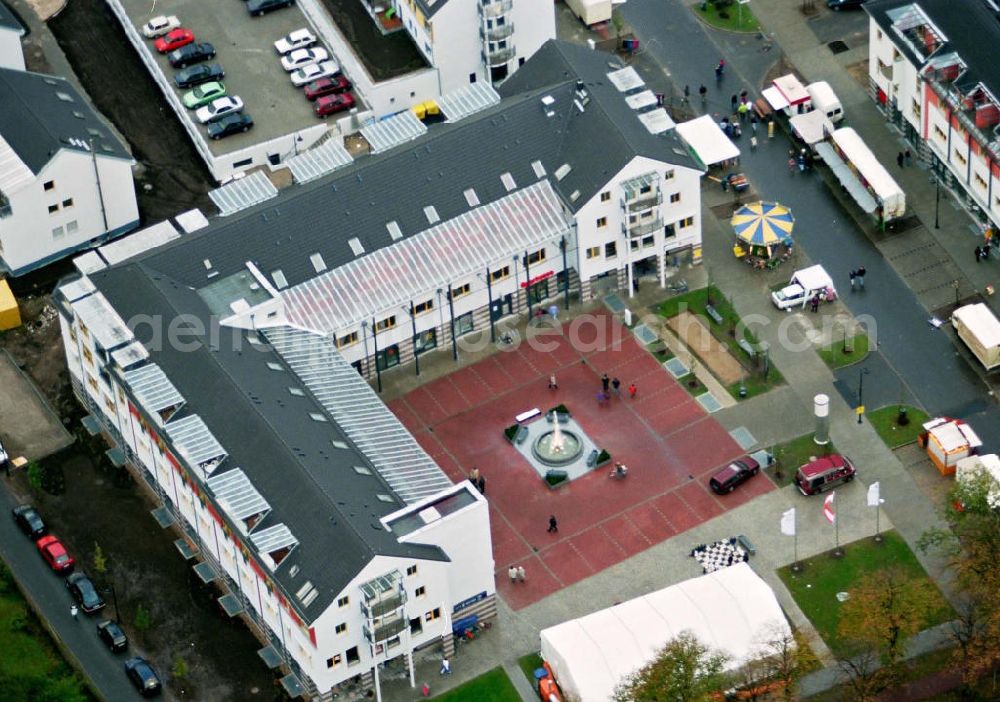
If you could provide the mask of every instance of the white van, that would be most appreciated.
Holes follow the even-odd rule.
[[[779,290],[772,292],[772,301],[778,309],[789,310],[794,307],[804,307],[814,296],[818,295],[822,301],[831,301],[836,299],[836,291],[832,279],[821,265],[816,265],[796,271],[791,278],[788,285]]]
[[[806,87],[811,99],[812,108],[823,113],[831,122],[836,123],[840,122],[843,118],[843,109],[840,101],[827,81],[819,81],[810,84]]]

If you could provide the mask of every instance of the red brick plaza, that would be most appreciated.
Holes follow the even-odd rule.
[[[743,453],[730,436],[610,314],[599,312],[543,336],[544,351],[524,342],[423,386],[388,405],[454,481],[464,479],[475,466],[486,479],[485,492],[491,506],[491,526],[498,590],[512,608],[520,609],[774,488],[768,479],[751,480],[734,493],[719,499],[707,489],[708,474]],[[562,402],[593,441],[630,468],[626,480],[609,479],[609,465],[551,491],[502,432],[513,423],[516,414],[538,407],[543,412]],[[596,397],[602,372],[622,380],[622,397],[599,406]],[[506,571],[514,563],[526,569],[526,583],[511,585]],[[558,518],[558,533],[546,533],[550,514]],[[639,390],[632,401],[625,388],[634,381]],[[548,377],[556,374],[559,390],[548,390]]]

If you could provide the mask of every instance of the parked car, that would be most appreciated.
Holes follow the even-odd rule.
[[[118,652],[125,651],[128,647],[128,638],[124,631],[115,620],[103,620],[97,624],[97,631],[99,637],[112,652]]]
[[[171,66],[175,68],[183,68],[215,57],[216,51],[211,43],[203,42],[205,43],[193,43],[184,46],[171,52],[168,56],[168,60]]]
[[[210,103],[198,109],[195,114],[196,117],[201,124],[205,124],[216,121],[226,115],[242,111],[244,106],[242,99],[237,96],[225,96],[227,97],[217,98]]]
[[[329,95],[317,98],[314,104],[314,113],[318,116],[323,117],[348,110],[354,107],[355,103],[354,97],[348,93],[341,93],[339,94]]]
[[[105,608],[105,603],[103,599],[97,591],[92,582],[83,572],[75,572],[66,579],[66,586],[74,600],[79,604],[81,609],[86,613],[93,613]]]
[[[142,30],[143,35],[148,39],[152,39],[160,37],[174,29],[180,27],[180,22],[177,16],[172,15],[168,16],[161,15],[153,18],[143,25]]]
[[[227,94],[225,84],[213,81],[199,85],[192,90],[184,94],[181,99],[184,106],[190,109],[194,109],[207,104],[218,98],[223,97]]]
[[[41,555],[54,571],[60,574],[66,574],[71,572],[74,567],[74,561],[57,537],[53,535],[46,535],[36,541],[36,547]]]
[[[0,469],[6,469],[9,462],[9,456],[2,443],[0,440]]]
[[[306,48],[317,42],[317,37],[307,29],[303,28],[291,32],[274,43],[274,47],[277,52],[282,55],[289,53],[297,49]]]
[[[315,80],[305,86],[304,93],[307,99],[311,101],[323,96],[345,92],[352,88],[352,84],[346,77],[341,74]]]
[[[48,530],[46,525],[37,511],[33,506],[27,504],[23,504],[13,508],[12,513],[14,521],[24,534],[36,540],[47,534]]]
[[[217,121],[213,122],[208,125],[208,134],[210,138],[217,140],[234,134],[248,131],[254,124],[252,117],[248,114],[244,112],[239,112],[226,115]]]
[[[183,28],[175,28],[166,33],[155,41],[154,46],[159,53],[166,53],[177,49],[181,47],[194,42],[195,38],[194,34],[191,30]]]
[[[190,88],[209,81],[219,81],[226,75],[220,64],[198,64],[189,67],[177,72],[174,77],[175,82],[178,88]]]
[[[760,469],[759,463],[748,455],[734,461],[713,475],[709,482],[711,489],[719,495],[732,492],[742,483],[757,475]]]
[[[134,657],[124,662],[125,672],[129,679],[140,693],[145,697],[151,697],[160,694],[162,690],[162,686],[159,677],[147,660],[141,657]]]
[[[332,76],[339,72],[339,66],[333,61],[327,61],[317,64],[309,64],[291,73],[290,75],[293,85],[300,87],[319,78],[328,77]]]
[[[831,10],[838,11],[842,9],[860,9],[866,0],[827,0],[827,5]]]
[[[319,63],[328,59],[330,54],[322,47],[313,47],[311,48],[297,49],[282,57],[281,62],[282,66],[286,72],[290,72],[309,64]]]
[[[803,495],[810,495],[817,494],[841,484],[852,481],[856,474],[856,469],[852,463],[847,457],[837,454],[832,454],[814,460],[800,467],[797,472],[795,478],[796,485]]]
[[[247,9],[250,14],[254,16],[261,16],[269,12],[293,5],[294,0],[248,0],[247,5]]]

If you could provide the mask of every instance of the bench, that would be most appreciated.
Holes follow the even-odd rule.
[[[756,555],[756,549],[754,544],[749,539],[746,535],[741,534],[737,537],[737,541],[740,546],[750,555]]]
[[[599,456],[599,451],[595,448],[588,456],[586,463],[588,468],[592,468],[596,466],[596,463]]]
[[[558,420],[559,424],[568,424],[570,416],[568,413],[558,412],[554,413]],[[547,413],[546,416],[546,421],[551,424],[553,423],[553,413]]]
[[[515,416],[515,421],[519,423],[526,421],[535,417],[539,416],[541,413],[540,409],[534,407],[533,409],[523,412]]]
[[[528,436],[529,432],[528,428],[525,426],[520,426],[515,436],[514,443],[518,445],[522,444]]]
[[[723,318],[721,314],[711,305],[706,305],[705,309],[706,313],[714,322],[718,324],[722,324]]]
[[[740,339],[738,342],[739,347],[748,354],[751,360],[756,360],[757,353],[753,346],[745,339]]]

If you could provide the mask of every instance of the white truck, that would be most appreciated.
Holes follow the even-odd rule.
[[[792,276],[788,285],[779,290],[772,292],[772,302],[779,309],[790,310],[794,307],[804,307],[813,297],[818,295],[822,301],[831,301],[836,299],[836,292],[832,279],[822,266],[818,264],[796,271]]]
[[[985,303],[976,303],[957,308],[952,314],[951,321],[958,335],[981,363],[989,371],[1000,366],[1000,322]]]
[[[812,109],[821,113],[833,123],[837,123],[841,121],[844,116],[842,104],[827,81],[817,81],[806,86],[806,89],[809,94],[811,99]]]

